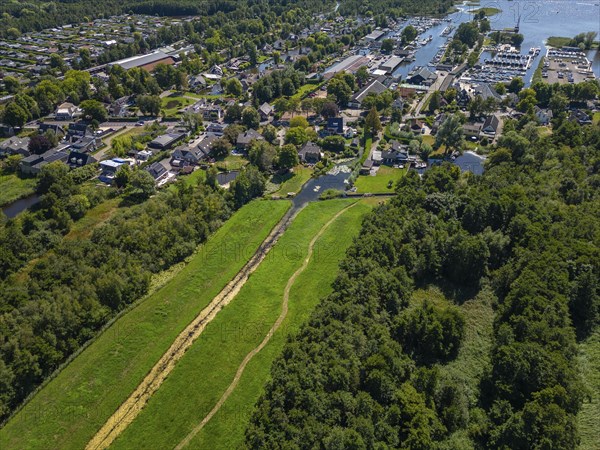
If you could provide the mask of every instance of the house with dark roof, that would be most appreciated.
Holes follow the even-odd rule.
[[[407,82],[410,84],[430,86],[432,84],[437,80],[437,75],[429,70],[427,67],[422,67],[418,70],[408,78],[407,77]]]
[[[59,124],[40,123],[38,129],[38,133],[40,134],[44,134],[48,131],[52,131],[53,132],[58,136],[63,136],[65,135],[65,131],[62,126],[58,125]]]
[[[168,133],[157,137],[148,144],[149,148],[158,150],[163,151],[161,150],[166,150],[170,148],[185,137],[185,134],[179,133]]]
[[[494,135],[497,133],[500,123],[499,117],[495,115],[491,115],[486,118],[486,119],[483,125],[482,130],[483,132],[487,134]]]
[[[258,112],[262,121],[268,121],[273,114],[274,110],[274,109],[269,103],[265,102],[258,108]]]
[[[100,140],[92,136],[83,136],[71,145],[71,148],[75,151],[82,153],[88,153],[97,150],[100,144]]]
[[[298,152],[299,157],[301,162],[308,163],[315,163],[319,161],[322,157],[321,148],[313,142],[309,141],[303,146],[301,148]]]
[[[151,165],[145,169],[154,179],[157,183],[168,175],[168,171],[160,162],[156,162]]]
[[[327,121],[326,129],[329,133],[334,134],[340,135],[344,133],[344,119],[341,117],[336,117],[332,118],[328,118]]]
[[[388,88],[378,80],[373,80],[365,85],[359,92],[354,95],[348,105],[353,108],[360,108],[363,100],[370,94],[377,95],[385,91]]]
[[[251,146],[252,141],[257,140],[264,140],[264,137],[259,133],[252,129],[251,129],[239,134],[237,138],[236,147],[242,150],[246,150]]]
[[[199,143],[197,147],[202,153],[209,156],[212,149],[212,144],[215,140],[220,139],[215,135],[208,135]]]
[[[71,141],[75,141],[84,136],[89,135],[94,135],[89,125],[83,122],[78,122],[76,123],[70,123],[67,130],[67,138]]]
[[[83,153],[76,151],[70,151],[68,158],[67,163],[71,169],[80,167],[97,162],[97,160],[91,155],[87,153]]]
[[[571,121],[575,121],[580,125],[585,125],[592,124],[592,120],[590,116],[586,113],[579,109],[575,109],[577,110],[572,111],[569,117],[570,122]]]
[[[46,165],[57,161],[66,162],[69,156],[66,151],[56,151],[54,148],[40,155],[31,155],[21,160],[19,164],[20,171],[24,174],[37,175],[42,169]]]
[[[176,148],[173,152],[171,156],[171,165],[177,167],[182,167],[188,165],[194,165],[198,164],[203,160],[209,159],[209,152],[205,149],[198,146],[195,147],[181,146]]]
[[[128,106],[129,106],[130,98],[129,96],[125,96],[116,100],[109,105],[108,112],[109,116],[114,117],[125,117],[129,115]]]
[[[215,122],[208,124],[207,129],[206,128],[207,133],[211,133],[218,136],[222,136],[226,127],[223,125],[219,123],[213,123]]]
[[[30,137],[25,137],[14,136],[0,143],[0,157],[3,156],[15,155],[17,154],[26,157],[30,155],[29,147]]]

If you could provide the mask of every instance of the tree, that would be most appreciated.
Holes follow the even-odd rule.
[[[298,146],[304,145],[309,139],[306,130],[302,128],[297,127],[295,128],[290,128],[287,132],[285,136],[285,144],[292,144]]]
[[[371,135],[375,135],[382,130],[382,127],[377,109],[373,107],[368,114],[365,119],[365,132],[371,133]]]
[[[274,146],[263,140],[256,140],[252,142],[248,154],[250,163],[259,168],[259,171],[266,172],[271,170],[277,157],[277,152]]]
[[[266,184],[266,179],[255,166],[249,165],[243,169],[235,180],[231,183],[230,187],[235,207],[238,208],[242,206],[254,198],[262,196],[264,192]]]
[[[152,116],[157,116],[160,114],[161,104],[161,100],[159,96],[153,95],[142,95],[137,97],[136,103],[140,111],[144,114]]]
[[[292,128],[296,127],[305,128],[309,127],[309,124],[306,118],[302,116],[296,116],[290,120],[290,124],[289,127]]]
[[[299,163],[299,158],[298,153],[295,146],[291,144],[285,144],[281,149],[278,156],[278,162],[277,164],[279,168],[286,171],[298,165]]]
[[[242,106],[237,103],[233,104],[227,108],[224,119],[226,123],[232,123],[238,121],[242,118],[242,114],[243,110]]]
[[[260,126],[260,118],[259,114],[255,108],[249,106],[243,109],[242,116],[242,122],[247,128],[251,128],[256,129]]]
[[[382,42],[381,47],[381,51],[385,53],[391,53],[393,50],[395,45],[395,41],[392,39],[384,39]]]
[[[462,125],[462,120],[460,116],[456,114],[447,117],[438,129],[436,136],[435,146],[439,148],[440,146],[445,145],[446,147],[446,154],[452,153],[452,151],[460,148],[463,142],[464,135]]]
[[[80,69],[86,69],[91,67],[92,65],[91,55],[89,49],[85,48],[81,48],[79,52],[79,57],[78,64]]]
[[[454,35],[454,39],[464,44],[470,48],[474,46],[478,39],[479,35],[479,31],[476,23],[472,22],[462,22],[458,27]]]
[[[132,197],[142,200],[146,200],[156,192],[154,178],[146,170],[140,169],[133,170],[129,178],[129,184],[127,190],[127,194]]]
[[[320,115],[325,119],[336,117],[339,115],[339,109],[337,105],[333,102],[325,102],[320,110]]]
[[[516,77],[512,79],[507,88],[509,92],[516,94],[518,94],[524,86],[524,82],[523,81],[520,77]]]
[[[42,154],[49,150],[53,147],[52,143],[46,136],[37,134],[31,137],[28,145],[28,149],[31,153],[36,154]]]
[[[106,109],[102,103],[96,100],[86,100],[81,102],[80,106],[83,111],[84,117],[88,120],[95,120],[99,122],[105,122],[108,118],[108,113]]]
[[[436,110],[440,109],[441,103],[441,95],[439,91],[434,91],[431,95],[429,100],[428,109],[431,114],[434,114]]]
[[[20,89],[21,85],[18,79],[12,76],[6,76],[3,80],[5,88],[8,93],[13,94],[17,93]]]
[[[42,167],[37,181],[36,192],[41,195],[48,193],[51,189],[55,192],[60,192],[61,194],[68,193],[72,186],[72,181],[68,175],[69,173],[69,169],[67,165],[60,161],[56,161]]]
[[[274,143],[277,138],[277,130],[273,125],[269,124],[263,128],[262,134],[266,141],[272,144]]]
[[[236,78],[231,78],[225,82],[225,89],[226,93],[232,96],[237,97],[241,96],[243,92],[243,88],[241,82]]]
[[[370,76],[367,66],[361,66],[357,71],[355,75],[358,82],[361,86],[365,84],[369,78]]]
[[[401,33],[401,41],[403,45],[405,45],[412,42],[417,37],[418,33],[415,27],[411,25],[409,25],[403,29]]]
[[[127,187],[128,186],[131,173],[131,167],[127,164],[123,164],[117,169],[114,180],[115,186],[120,189]]]
[[[25,110],[15,102],[10,102],[6,107],[4,113],[4,122],[9,125],[17,128],[21,128],[27,122],[28,118],[28,114],[26,110]]]
[[[351,98],[352,94],[352,90],[344,80],[339,78],[333,77],[329,83],[327,89],[327,94],[332,96],[336,99],[336,103],[341,107],[346,106]]]
[[[222,137],[222,138],[217,139],[212,142],[210,148],[210,153],[212,157],[217,158],[223,158],[227,157],[230,153],[232,148],[232,144],[226,138]]]

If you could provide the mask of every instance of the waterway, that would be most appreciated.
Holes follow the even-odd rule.
[[[495,8],[502,11],[489,18],[492,29],[514,28],[520,19],[520,33],[524,35],[524,40],[521,47],[521,54],[527,54],[532,46],[541,48],[540,55],[535,59],[524,80],[529,83],[534,72],[538,65],[540,57],[546,54],[545,43],[548,37],[555,36],[572,37],[581,32],[593,31],[600,32],[600,11],[599,0],[580,0],[576,1],[564,0],[537,1],[523,0],[498,0],[496,1],[483,1],[477,6],[458,6],[459,11],[449,15],[450,23],[456,28],[460,23],[472,20],[474,10],[485,7]],[[432,35],[432,41],[417,50],[414,62],[403,64],[394,72],[394,76],[402,76],[403,80],[415,66],[426,66],[433,58],[440,48],[448,38],[439,34],[450,24],[444,21],[442,24],[433,27],[420,35],[419,39]],[[600,51],[594,49],[588,53],[595,75],[600,78]]]
[[[7,205],[2,207],[1,209],[5,216],[10,219],[16,217],[20,213],[36,204],[40,201],[40,197],[36,194],[31,195],[15,201]]]

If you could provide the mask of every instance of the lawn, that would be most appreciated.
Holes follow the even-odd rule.
[[[497,8],[491,7],[485,7],[473,10],[469,12],[475,15],[482,11],[484,12],[485,16],[489,17],[495,15],[496,15],[502,12],[502,10]]]
[[[313,84],[315,83],[308,83],[301,86],[294,95],[289,98],[291,98],[300,100],[302,99],[312,92],[316,91],[321,87],[323,83]]]
[[[35,178],[21,178],[14,174],[0,174],[0,206],[3,206],[13,202],[21,198],[26,197],[34,193],[35,188],[37,181]]]
[[[572,39],[573,38],[565,37],[552,36],[547,39],[546,45],[551,47],[558,48],[569,45],[569,44]]]
[[[244,356],[260,343],[280,313],[283,292],[288,279],[301,265],[307,254],[309,242],[336,213],[352,203],[347,199],[312,203],[303,210],[230,305],[223,309],[183,358],[137,418],[113,445],[114,449],[147,448],[173,448],[214,406],[231,381]],[[244,432],[255,403],[263,391],[264,384],[268,379],[272,361],[279,355],[287,335],[296,331],[307,319],[320,298],[331,292],[331,284],[337,273],[337,266],[360,227],[362,217],[371,208],[366,204],[360,203],[342,214],[327,230],[316,243],[309,265],[296,281],[290,292],[289,309],[286,319],[270,341],[249,363],[237,387],[208,425],[191,441],[189,448],[203,448],[220,449],[239,448],[244,438]]]
[[[394,183],[406,174],[408,168],[399,169],[381,165],[375,176],[368,175],[364,176],[363,175],[359,176],[355,183],[358,193],[388,193],[392,194],[394,191]],[[392,182],[392,186],[388,187],[391,180]]]
[[[50,382],[14,417],[0,431],[0,448],[44,449],[48,448],[81,449],[119,406],[131,393],[171,344],[174,339],[244,265],[289,207],[289,202],[255,201],[234,214],[190,259],[189,263],[163,286],[121,317]]]
[[[219,170],[228,171],[234,170],[238,170],[247,165],[250,162],[244,156],[240,155],[228,155],[227,157],[216,162],[216,166]]]
[[[201,181],[205,180],[206,176],[205,170],[200,169],[196,169],[195,171],[187,175],[179,176],[178,179],[183,181],[186,186],[197,186]],[[171,186],[176,186],[172,184]]]
[[[144,127],[140,126],[138,127],[131,127],[125,128],[114,133],[108,136],[108,137],[102,141],[107,146],[97,151],[106,154],[110,150],[112,141],[118,137],[123,137],[130,136],[132,137],[140,135],[149,131]]]
[[[294,168],[293,171],[283,175],[274,175],[270,181],[272,183],[280,186],[274,193],[280,196],[284,196],[291,192],[298,193],[304,184],[311,178],[312,172],[311,168],[300,165]]]
[[[600,125],[600,112],[597,112],[593,114],[593,124],[596,125]]]
[[[591,399],[585,400],[577,417],[578,426],[581,443],[579,448],[584,449],[596,449],[600,448],[600,435],[598,432],[598,425],[600,422],[600,327],[596,327],[595,332],[590,336],[579,344],[579,356],[578,361],[585,385],[590,391]]]
[[[195,99],[181,96],[174,95],[170,95],[161,99],[161,107],[163,111],[165,116],[170,117],[178,115],[178,111],[183,108],[187,107],[197,102]]]

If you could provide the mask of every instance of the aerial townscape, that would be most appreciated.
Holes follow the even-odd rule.
[[[459,0],[105,0],[0,0],[0,449],[211,449],[600,450],[600,5],[597,1]]]

